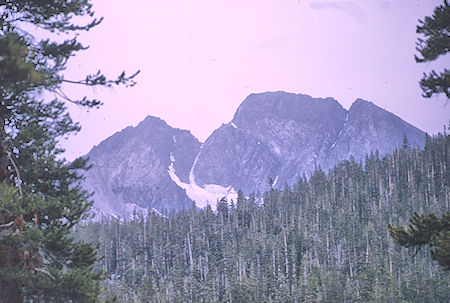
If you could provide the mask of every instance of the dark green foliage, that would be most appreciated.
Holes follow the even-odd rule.
[[[450,98],[450,70],[444,68],[444,71],[438,73],[434,70],[427,74],[425,72],[419,83],[423,91],[422,96],[426,97],[430,97],[434,94],[446,93],[447,98]]]
[[[87,217],[86,212],[91,205],[88,194],[80,186],[81,177],[79,171],[87,168],[85,160],[78,159],[68,164],[61,156],[63,150],[58,147],[58,140],[78,131],[79,127],[66,111],[66,101],[88,108],[99,106],[101,101],[84,98],[73,100],[64,93],[64,85],[110,86],[116,84],[134,85],[133,76],[127,77],[122,73],[116,80],[109,80],[99,72],[79,80],[66,79],[63,73],[70,57],[86,48],[77,41],[78,32],[90,30],[102,21],[95,18],[90,0],[30,0],[22,1],[0,0],[0,302],[96,302],[101,274],[93,272],[93,265],[96,260],[95,249],[86,243],[74,241],[71,235],[74,226]],[[38,36],[49,36],[43,40],[39,40],[26,29],[38,27]],[[88,20],[86,24],[79,24],[79,20]]]
[[[430,247],[431,257],[447,270],[450,270],[450,212],[446,212],[439,219],[435,214],[421,215],[414,213],[410,220],[410,223],[407,230],[402,226],[396,227],[388,226],[389,232],[398,245],[406,247],[416,247],[420,248],[424,245],[428,245]]]
[[[10,302],[18,302],[34,300],[44,300],[48,302],[66,302],[73,300],[80,302],[94,302],[98,292],[99,274],[92,272],[92,264],[96,261],[94,248],[90,245],[74,241],[70,235],[73,228],[81,219],[86,218],[86,210],[91,204],[87,199],[87,194],[77,185],[80,178],[74,171],[85,164],[79,161],[69,165],[55,159],[54,142],[46,137],[49,133],[43,132],[36,137],[37,126],[33,132],[38,143],[43,139],[43,146],[32,145],[14,158],[21,170],[21,194],[17,194],[17,188],[4,182],[0,186],[0,209],[7,210],[13,214],[14,225],[10,229],[2,228],[0,239],[0,292],[2,296],[6,293],[21,298]]]
[[[436,59],[450,50],[450,13],[448,1],[444,0],[444,3],[435,8],[433,15],[425,17],[424,20],[419,20],[420,25],[417,26],[417,33],[423,35],[426,39],[418,39],[417,45],[417,49],[422,57],[416,56],[416,62],[428,62]]]
[[[450,275],[428,257],[428,250],[419,251],[414,258],[395,244],[386,229],[386,224],[404,224],[415,210],[438,213],[449,211],[450,160],[447,147],[450,142],[450,136],[441,134],[433,138],[429,137],[424,151],[406,145],[381,159],[375,154],[369,155],[364,164],[346,160],[327,173],[318,170],[308,179],[302,178],[292,187],[286,186],[282,191],[271,187],[261,200],[252,195],[245,197],[239,191],[237,200],[227,204],[224,200],[218,202],[215,213],[211,208],[187,210],[162,216],[150,212],[148,216],[138,215],[130,221],[104,217],[101,222],[91,222],[77,230],[77,235],[88,242],[99,243],[99,252],[104,258],[95,265],[108,272],[108,279],[104,285],[104,295],[116,295],[119,302],[200,302],[428,302],[446,302],[450,296]]]
[[[416,50],[420,53],[420,56],[415,56],[416,62],[429,62],[437,59],[439,56],[444,55],[450,51],[450,8],[447,0],[444,0],[443,4],[435,8],[433,15],[431,17],[427,16],[424,20],[419,20],[420,25],[417,26],[417,33],[424,37],[418,39]],[[445,93],[448,98],[450,98],[450,70],[444,68],[444,71],[439,73],[435,71],[424,75],[420,82],[423,92],[423,97],[430,97],[434,94]]]

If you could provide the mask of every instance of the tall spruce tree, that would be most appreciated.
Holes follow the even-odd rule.
[[[117,79],[109,80],[100,71],[81,80],[66,79],[64,74],[69,58],[86,48],[77,40],[78,32],[88,31],[100,23],[103,19],[95,19],[90,0],[30,0],[22,1],[0,0],[0,302],[96,302],[101,275],[92,271],[96,257],[94,248],[88,244],[74,241],[70,234],[74,226],[87,215],[86,211],[91,205],[89,194],[80,187],[81,178],[79,171],[87,168],[86,160],[78,159],[70,163],[60,157],[63,150],[57,146],[59,138],[79,131],[79,125],[72,120],[66,109],[66,101],[87,108],[97,107],[101,104],[99,100],[84,98],[78,100],[72,99],[64,93],[64,85],[111,86],[117,84],[134,85],[134,75],[127,77],[123,72]],[[41,37],[45,32],[49,38],[39,40],[28,29],[34,27]],[[60,33],[58,39],[52,39],[55,33]],[[53,94],[53,101],[47,98]],[[67,38],[61,42],[61,36]],[[86,24],[79,23],[88,20]]]
[[[416,48],[420,55],[420,56],[415,55],[416,62],[428,62],[436,60],[439,56],[447,54],[450,50],[450,8],[447,0],[444,0],[443,4],[436,7],[432,16],[425,17],[424,20],[420,20],[416,30],[422,37],[417,39]],[[428,74],[424,73],[423,77],[420,81],[420,85],[423,91],[423,96],[429,98],[434,94],[445,93],[448,98],[450,98],[450,70],[445,68],[443,72],[432,71]]]
[[[429,246],[432,258],[437,261],[445,270],[450,270],[450,212],[446,211],[439,219],[435,214],[420,215],[416,213],[410,218],[410,223],[407,231],[403,226],[394,227],[388,224],[387,227],[391,236],[397,244],[401,246],[419,249],[425,245]],[[436,60],[439,56],[447,54],[450,50],[450,8],[447,0],[444,0],[443,4],[436,7],[432,16],[425,17],[424,20],[419,20],[419,24],[416,31],[425,38],[418,38],[416,50],[420,53],[420,57],[416,55],[415,58],[417,62],[428,62]],[[434,94],[445,93],[447,97],[450,97],[450,70],[444,68],[444,71],[438,74],[434,69],[429,75],[425,74],[419,83],[422,88],[424,97],[430,97]],[[448,151],[449,143],[448,138],[444,132],[445,139],[447,142],[446,148],[441,156],[448,161]],[[444,183],[449,181],[445,178]],[[450,184],[444,184],[448,187]]]

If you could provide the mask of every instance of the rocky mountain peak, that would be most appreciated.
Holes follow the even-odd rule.
[[[232,121],[235,125],[243,127],[250,126],[254,123],[260,120],[295,121],[300,123],[311,122],[319,120],[320,121],[323,117],[331,112],[342,112],[346,110],[333,98],[313,98],[307,95],[288,93],[279,91],[277,92],[268,92],[257,94],[252,94],[247,97],[238,108]]]
[[[148,115],[143,121],[142,121],[137,125],[135,129],[137,130],[139,129],[158,128],[158,127],[165,128],[170,128],[165,121],[158,117]]]
[[[129,209],[129,205],[134,205],[142,209],[172,210],[191,206],[192,201],[186,196],[185,191],[177,186],[170,178],[168,171],[169,167],[176,171],[180,180],[188,182],[190,170],[200,149],[200,143],[189,131],[172,128],[164,121],[156,117],[149,116],[135,127],[128,127],[103,141],[88,153],[89,161],[94,167],[85,173],[86,178],[85,185],[86,190],[96,192],[93,198],[97,207],[101,209],[105,209],[110,213],[124,216]]]
[[[210,135],[203,145],[187,131],[173,128],[161,119],[149,116],[136,127],[129,127],[115,134],[102,142],[89,153],[94,168],[86,174],[86,189],[96,192],[94,199],[97,207],[122,216],[133,204],[141,209],[176,210],[189,207],[193,200],[200,208],[210,203],[213,207],[217,200],[225,196],[231,198],[236,196],[236,192],[240,189],[247,195],[253,192],[263,192],[269,188],[269,179],[275,180],[273,186],[279,187],[296,182],[300,176],[309,175],[318,165],[326,171],[341,160],[352,157],[358,161],[364,158],[366,154],[376,150],[382,155],[390,152],[401,144],[405,134],[413,145],[423,146],[425,134],[393,114],[368,101],[357,99],[347,111],[334,98],[316,98],[306,95],[277,91],[249,95],[238,108],[231,122],[221,126]]]

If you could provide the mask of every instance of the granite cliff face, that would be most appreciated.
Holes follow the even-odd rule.
[[[159,118],[148,117],[136,127],[129,127],[111,136],[92,149],[87,156],[93,168],[85,173],[86,178],[84,187],[89,191],[95,191],[93,198],[96,207],[106,214],[125,215],[130,213],[137,207],[136,209],[174,210],[192,206],[192,201],[188,198],[184,190],[172,181],[168,173],[168,168],[171,164],[179,177],[183,182],[188,182],[189,173],[200,147],[200,142],[187,131],[172,128]]]
[[[380,154],[384,154],[392,152],[395,148],[401,145],[404,135],[406,135],[410,143],[419,146],[424,146],[425,138],[425,133],[413,126],[407,123],[397,116],[389,112],[378,107],[372,103],[358,98],[352,105],[348,111],[346,121],[343,126],[339,136],[336,141],[336,145],[330,150],[330,155],[327,167],[333,166],[336,160],[347,159],[352,155],[357,159],[363,159],[364,155],[373,151],[378,150]]]
[[[86,174],[86,189],[96,191],[94,198],[96,205],[106,213],[123,214],[134,205],[147,209],[153,208],[159,211],[173,209],[177,210],[190,206],[193,199],[200,208],[209,203],[214,207],[216,200],[222,197],[235,198],[237,190],[241,189],[246,194],[266,191],[271,178],[277,187],[295,183],[298,177],[312,172],[317,165],[326,171],[340,160],[353,157],[357,160],[363,159],[367,153],[378,150],[381,155],[392,151],[401,144],[405,134],[413,145],[423,146],[425,134],[401,119],[369,102],[357,99],[347,111],[333,98],[319,99],[305,95],[280,92],[270,92],[248,96],[239,107],[231,122],[223,125],[213,132],[202,146],[189,132],[172,128],[158,118],[148,117],[135,128],[128,128],[105,140],[88,154],[95,167]]]
[[[276,179],[278,183],[285,183],[292,184],[299,176],[314,169],[314,164],[324,162],[327,157],[327,151],[337,137],[344,123],[346,111],[335,99],[314,99],[309,96],[277,92],[275,93],[253,94],[246,98],[237,111],[232,121],[215,131],[205,142],[193,171],[199,183],[214,183],[225,184],[241,189],[246,193],[256,190],[263,191],[268,189],[269,178]],[[217,170],[214,166],[228,167],[227,171],[223,170]]]
[[[357,99],[348,111],[332,98],[316,99],[306,95],[279,92],[249,95],[239,107],[232,121],[216,130],[206,141],[194,166],[193,171],[199,184],[213,183],[240,189],[246,194],[256,190],[263,191],[268,190],[269,178],[276,181],[277,185],[292,184],[303,174],[308,175],[317,165],[326,171],[342,159],[349,159],[352,155],[357,161],[364,158],[366,154],[376,150],[381,154],[389,153],[401,144],[404,134],[412,144],[423,146],[425,133],[392,114],[369,102]]]

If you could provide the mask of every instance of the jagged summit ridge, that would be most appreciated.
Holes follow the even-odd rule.
[[[143,208],[169,211],[191,206],[192,201],[185,192],[171,180],[167,172],[168,167],[172,164],[179,177],[183,182],[188,182],[190,170],[200,148],[200,143],[189,131],[172,128],[159,118],[153,117],[148,117],[136,127],[128,127],[103,141],[88,153],[89,161],[93,164],[93,168],[85,173],[86,179],[84,185],[87,190],[95,192],[93,198],[96,207],[107,213],[124,216],[127,212],[125,206],[130,203]],[[177,160],[173,164],[173,159]]]
[[[313,98],[307,95],[278,92],[268,92],[260,94],[253,94],[246,98],[239,107],[232,121],[216,130],[206,141],[194,169],[199,184],[214,183],[241,189],[246,193],[268,190],[268,179],[277,180],[281,187],[284,183],[293,184],[302,174],[308,174],[319,164],[325,171],[342,159],[347,159],[351,156],[358,160],[363,158],[365,154],[377,149],[381,154],[390,152],[399,145],[404,134],[417,145],[423,145],[424,133],[392,114],[367,101],[358,98],[347,112],[334,98]]]
[[[134,204],[145,209],[174,210],[190,207],[193,199],[198,206],[213,205],[222,197],[235,198],[237,190],[241,189],[246,194],[266,191],[269,187],[269,178],[277,181],[276,187],[294,183],[300,176],[309,174],[318,165],[326,171],[341,160],[353,157],[357,160],[363,159],[366,154],[378,150],[381,155],[389,153],[401,144],[404,134],[412,144],[423,146],[425,134],[393,114],[365,100],[357,99],[347,111],[334,98],[313,98],[307,95],[279,92],[268,92],[249,95],[238,108],[232,120],[216,129],[202,145],[189,131],[172,128],[159,118],[149,116],[137,126],[127,128],[103,141],[88,154],[94,167],[86,176],[86,189],[96,191],[94,198],[96,205],[109,211],[121,214],[125,205]]]
[[[334,98],[313,98],[307,95],[279,92],[267,92],[259,94],[251,94],[244,100],[238,108],[234,116],[232,121],[235,125],[243,127],[250,127],[254,126],[255,122],[267,119],[281,121],[293,121],[302,122],[320,120],[323,116],[333,112],[337,114],[344,112],[345,110]]]

